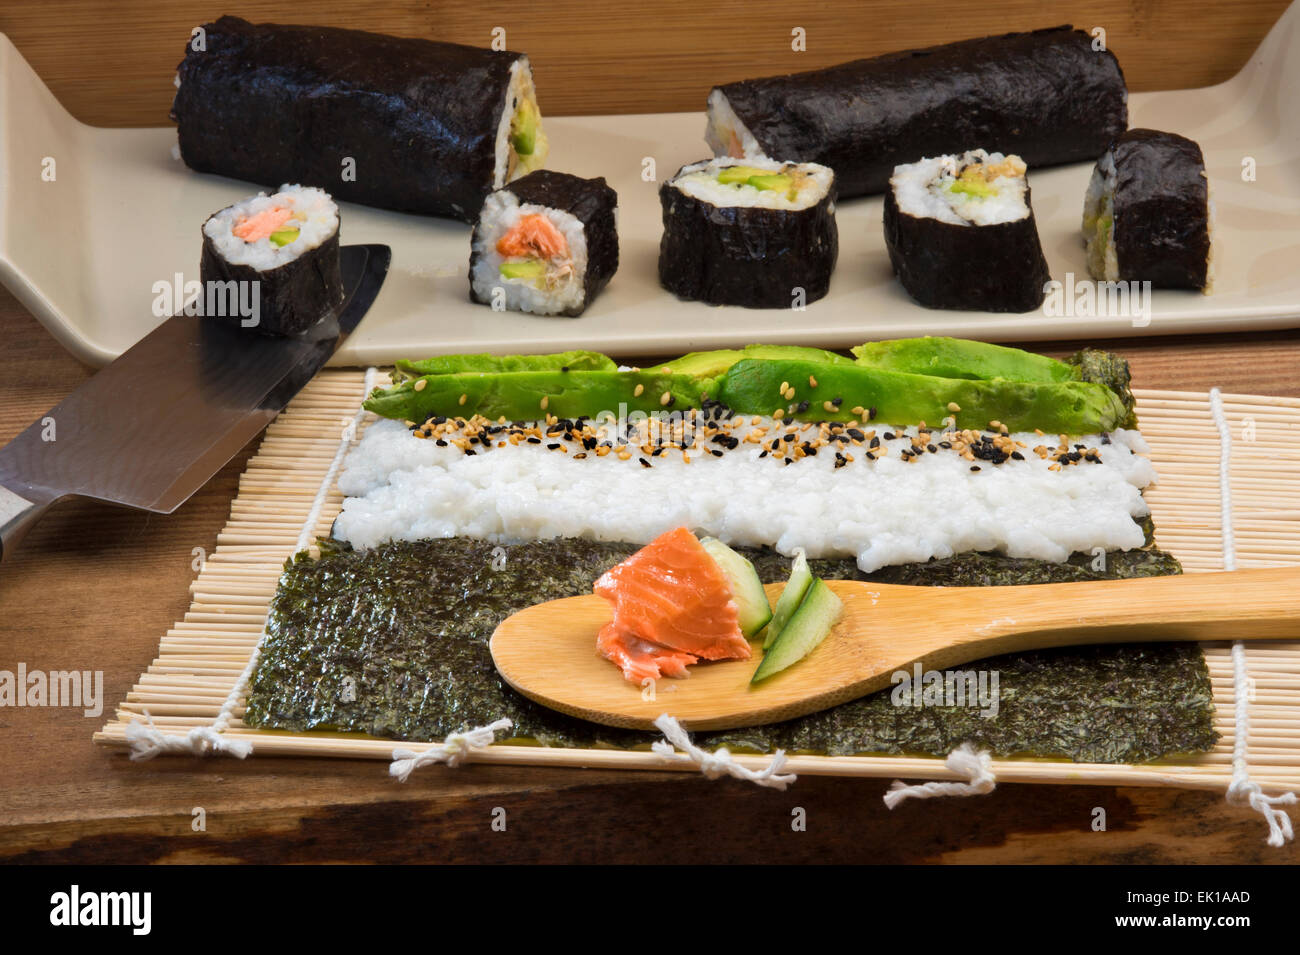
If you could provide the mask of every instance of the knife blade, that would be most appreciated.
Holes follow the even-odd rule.
[[[369,309],[383,283],[391,256],[389,246],[375,244],[346,246],[339,250],[345,297],[339,309],[300,335],[280,338],[251,333],[237,324],[179,315],[167,319],[112,363],[105,367],[0,450],[0,561],[9,553],[35,521],[54,502],[72,495],[160,513],[172,513],[268,424],[328,360]]]

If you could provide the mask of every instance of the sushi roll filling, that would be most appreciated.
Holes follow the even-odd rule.
[[[262,193],[220,211],[205,223],[203,231],[216,245],[217,249],[229,263],[264,269],[275,268],[318,247],[336,233],[339,223],[337,208],[330,196],[320,189],[287,184],[271,195]]]
[[[563,234],[544,213],[529,213],[520,216],[516,223],[502,235],[496,244],[496,251],[504,258],[497,268],[504,280],[527,283],[538,287],[552,290],[575,273],[568,241]]]
[[[672,182],[673,186],[685,194],[720,207],[761,207],[795,211],[813,206],[824,199],[831,187],[833,175],[828,168],[815,164],[770,161],[762,158],[745,161],[723,158],[686,166]]]
[[[526,57],[512,64],[510,83],[501,117],[497,142],[497,163],[494,188],[499,189],[509,182],[522,177],[543,166],[549,150],[549,141],[543,129],[530,67]]]
[[[961,155],[943,156],[896,168],[893,179],[900,210],[914,216],[937,219],[951,224],[984,226],[1016,221],[1029,215],[1025,199],[1027,166],[1018,156],[975,150]]]

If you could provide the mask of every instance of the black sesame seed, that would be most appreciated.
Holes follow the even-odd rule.
[[[970,471],[974,472],[978,472],[981,470],[980,466],[976,465],[974,465],[970,467]]]
[[[1013,460],[1024,460],[1024,456],[1018,451],[1013,451],[1010,456]]]
[[[541,439],[534,436],[527,437],[527,443],[538,444],[542,443]]]
[[[561,445],[558,443],[549,443],[546,447],[550,450],[555,450],[559,449]]]
[[[448,446],[448,442],[444,439],[437,439],[436,445],[440,447],[444,447]]]
[[[810,403],[807,399],[799,403],[797,407],[797,413],[803,413],[809,411]]]
[[[867,408],[867,420],[869,421],[874,420],[877,414],[877,410],[875,406]]]
[[[838,396],[831,399],[831,404],[837,408],[839,408],[843,403],[843,397]]]
[[[883,436],[886,441],[894,440],[896,436],[893,432],[885,432]]]
[[[640,457],[639,461],[643,467],[649,468],[653,465],[644,457]]]

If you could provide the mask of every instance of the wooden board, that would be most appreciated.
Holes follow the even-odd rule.
[[[275,422],[245,472],[227,524],[192,587],[190,611],[162,639],[158,656],[95,739],[108,745],[125,746],[127,726],[147,711],[161,729],[183,732],[214,720],[258,643],[283,560],[292,552],[322,487],[324,504],[308,534],[325,536],[343,499],[329,477],[338,454],[340,433],[352,421],[365,388],[361,371],[326,371],[310,384]],[[1147,491],[1157,529],[1157,542],[1180,558],[1189,573],[1223,568],[1218,487],[1218,439],[1205,393],[1138,391],[1138,413],[1162,482]],[[1225,404],[1234,439],[1231,469],[1237,562],[1242,567],[1300,564],[1300,480],[1263,471],[1300,463],[1300,399],[1227,394]],[[1210,754],[1138,766],[1070,763],[1052,760],[994,760],[999,781],[1147,785],[1224,790],[1230,780],[1233,738],[1232,664],[1226,643],[1205,645],[1222,740]],[[1254,687],[1248,755],[1253,777],[1271,792],[1300,787],[1300,641],[1249,648],[1247,654]],[[330,756],[389,760],[395,746],[422,747],[352,734],[266,732],[243,726],[236,706],[228,735],[253,742],[254,755]],[[691,769],[644,752],[498,746],[474,758],[485,763],[632,769]],[[928,758],[797,756],[788,765],[798,774],[948,778],[941,760]],[[762,766],[762,757],[738,757],[749,766]],[[282,526],[266,527],[270,513]]]

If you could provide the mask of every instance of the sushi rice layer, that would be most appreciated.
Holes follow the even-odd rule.
[[[891,182],[900,211],[919,218],[929,218],[956,225],[986,226],[1018,221],[1030,215],[1026,197],[1026,165],[1017,157],[978,149],[958,155],[939,156],[896,167]]]
[[[787,556],[801,549],[810,557],[854,557],[862,571],[974,551],[998,551],[1014,557],[1061,562],[1072,553],[1135,549],[1144,545],[1144,532],[1135,520],[1150,513],[1140,492],[1157,478],[1136,430],[1059,439],[1036,434],[980,435],[982,456],[958,453],[950,433],[915,434],[877,422],[860,426],[851,441],[826,440],[826,427],[744,417],[697,431],[687,450],[633,445],[605,449],[558,433],[565,425],[546,422],[497,426],[467,441],[464,422],[446,422],[426,437],[395,420],[376,421],[347,459],[338,484],[346,498],[334,528],[335,537],[363,549],[388,541],[465,536],[502,543],[570,537],[644,544],[673,527],[683,525],[735,545],[770,546]],[[992,439],[1024,452],[993,451]],[[800,455],[790,450],[803,445],[821,452]]]
[[[339,224],[338,209],[330,195],[318,188],[287,184],[274,194],[260,193],[217,212],[203,224],[203,233],[210,239],[224,261],[233,265],[244,265],[265,272],[290,262],[318,247],[337,232]],[[248,239],[237,234],[242,226],[279,212],[274,221],[284,220],[277,228],[285,231],[263,235],[253,232],[246,233]],[[278,245],[277,236],[289,239]]]

